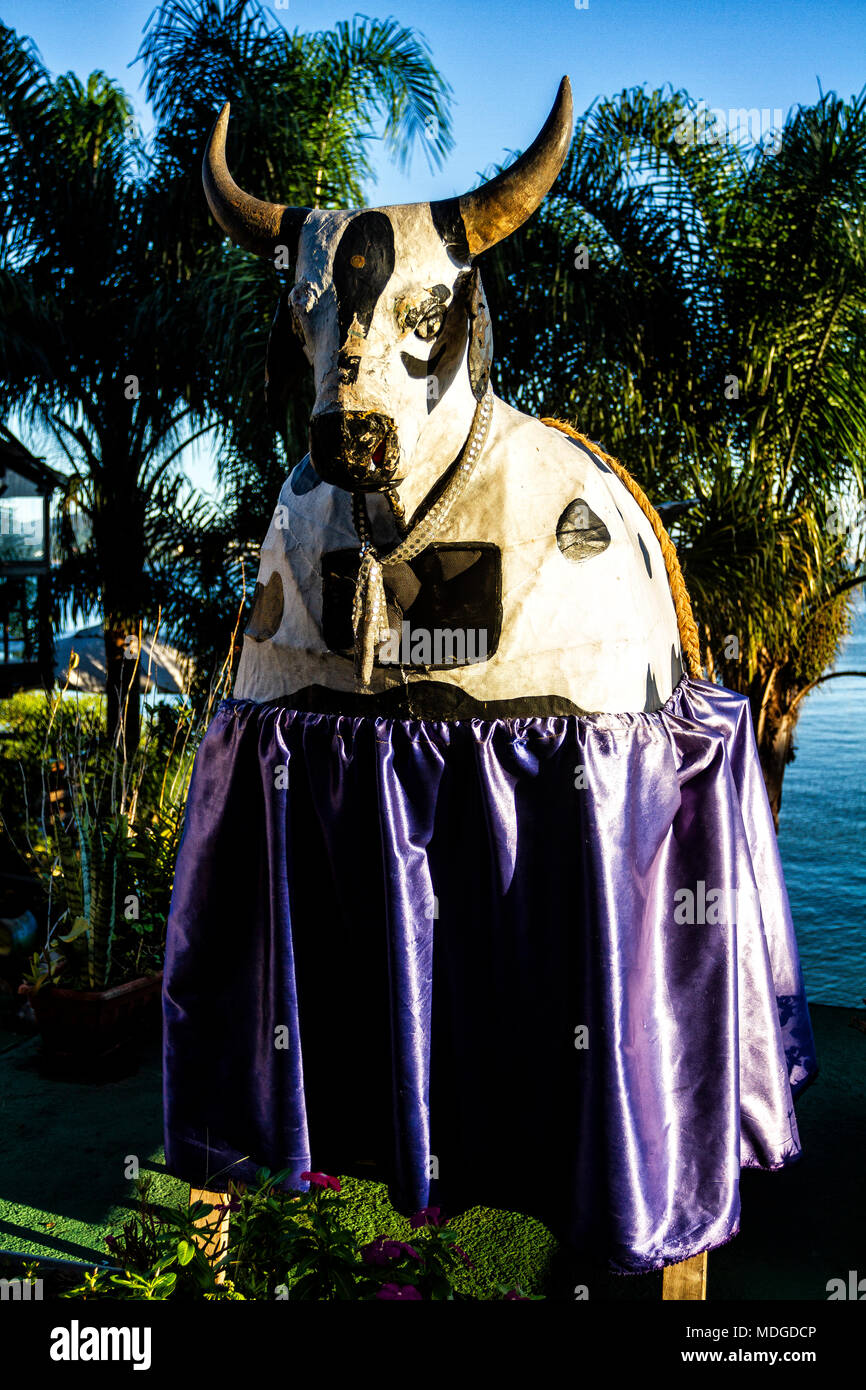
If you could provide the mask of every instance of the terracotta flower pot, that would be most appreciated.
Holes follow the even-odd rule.
[[[41,1035],[43,1067],[53,1074],[78,1079],[112,1079],[135,1069],[138,1059],[138,1044],[158,1020],[162,979],[160,975],[143,977],[100,991],[71,990],[58,986],[45,986],[37,991],[27,991]]]

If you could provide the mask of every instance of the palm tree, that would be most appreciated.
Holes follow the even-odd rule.
[[[364,147],[378,115],[385,121],[385,138],[400,157],[436,121],[435,139],[424,142],[433,160],[448,148],[447,91],[421,40],[392,22],[358,21],[331,34],[285,34],[262,5],[245,0],[171,0],[153,16],[140,52],[159,125],[149,148],[134,127],[127,97],[100,72],[83,83],[71,74],[53,80],[30,41],[0,26],[0,415],[14,411],[49,431],[68,461],[64,563],[59,574],[72,612],[98,602],[104,615],[109,731],[134,746],[139,728],[134,661],[127,659],[140,623],[162,611],[176,630],[194,627],[200,603],[190,596],[190,575],[210,574],[210,594],[224,598],[225,585],[212,584],[215,555],[236,565],[244,561],[243,509],[256,510],[254,535],[261,531],[262,499],[286,473],[276,432],[259,403],[268,321],[281,286],[277,271],[226,245],[207,214],[200,187],[201,152],[216,110],[227,96],[237,101],[237,167],[266,196],[360,202],[360,181],[370,173]],[[179,471],[179,458],[192,439],[213,435],[225,476],[245,477],[231,521],[197,499]],[[237,612],[236,602],[225,614],[228,631]]]
[[[148,516],[164,511],[173,527],[177,484],[171,473],[185,421],[202,401],[200,387],[174,343],[161,346],[154,296],[154,249],[147,231],[148,187],[141,177],[145,161],[126,97],[100,72],[83,84],[71,74],[52,82],[31,45],[7,29],[0,31],[2,149],[0,159],[4,236],[0,274],[3,326],[0,336],[0,404],[48,428],[70,465],[65,504],[75,507],[90,528],[87,542],[70,545],[63,573],[73,609],[98,602],[104,612],[109,729],[117,730],[122,706],[128,709],[130,730],[137,730],[137,683],[130,681],[135,662],[124,659],[141,617],[150,610],[145,539]]]
[[[263,520],[290,467],[306,450],[307,423],[312,402],[310,377],[299,352],[297,386],[282,402],[267,407],[262,387],[269,326],[287,275],[222,240],[209,215],[201,190],[201,155],[216,114],[227,99],[232,106],[230,161],[237,180],[263,198],[301,206],[362,206],[373,173],[367,150],[380,137],[392,156],[405,166],[417,144],[434,167],[453,146],[449,117],[450,89],[434,66],[424,38],[394,21],[357,18],[315,35],[284,31],[266,6],[246,0],[166,0],[150,20],[137,58],[144,66],[145,90],[158,121],[154,142],[161,214],[175,242],[178,278],[199,276],[208,313],[205,332],[213,359],[213,400],[222,431],[217,463],[228,504],[224,530],[253,549],[261,540]],[[201,245],[212,252],[203,262]]]
[[[866,96],[844,102],[833,94],[791,112],[782,130],[758,145],[715,138],[700,126],[700,107],[683,92],[632,89],[592,107],[580,125],[564,170],[538,218],[497,248],[487,273],[497,322],[507,325],[497,353],[502,390],[525,410],[568,416],[620,457],[655,500],[690,499],[674,528],[702,637],[707,674],[749,695],[770,802],[778,818],[783,777],[803,700],[836,656],[848,624],[850,596],[866,579],[860,509],[866,441],[866,221]]]

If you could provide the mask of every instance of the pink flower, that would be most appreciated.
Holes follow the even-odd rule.
[[[505,1301],[510,1300],[531,1301],[516,1288],[510,1290],[502,1296]]]
[[[300,1175],[302,1181],[309,1181],[311,1185],[324,1189],[330,1189],[338,1193],[341,1191],[341,1184],[337,1178],[321,1173],[315,1173],[307,1171]]]
[[[375,1297],[381,1300],[395,1300],[422,1301],[422,1295],[414,1285],[399,1285],[390,1283],[382,1286]]]
[[[418,1229],[429,1225],[436,1227],[446,1224],[439,1206],[429,1206],[421,1209],[411,1217],[410,1224],[413,1229]]]
[[[422,1258],[414,1248],[406,1243],[390,1240],[384,1237],[380,1237],[364,1246],[362,1250],[362,1257],[365,1263],[376,1266],[383,1267],[405,1255],[418,1261]]]

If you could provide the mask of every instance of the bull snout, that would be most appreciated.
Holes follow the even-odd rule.
[[[386,489],[394,483],[399,456],[399,448],[396,427],[392,418],[382,413],[373,411],[348,411],[337,409],[314,415],[310,422],[310,454],[313,467],[323,480],[341,488]]]

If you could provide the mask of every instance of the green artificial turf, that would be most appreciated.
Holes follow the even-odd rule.
[[[140,1172],[151,1175],[150,1200],[160,1203],[185,1203],[187,1188],[165,1172],[161,1136],[161,1078],[158,1054],[154,1048],[133,1077],[97,1086],[47,1079],[38,1070],[38,1040],[0,1033],[0,1119],[7,1137],[0,1159],[0,1249],[77,1260],[106,1257],[104,1238],[128,1219],[137,1202],[132,1182],[126,1175],[135,1159]],[[476,1208],[462,1214],[452,1223],[474,1267],[462,1277],[461,1288],[476,1296],[495,1295],[499,1283],[540,1292],[557,1246],[552,1237],[538,1222],[516,1214]],[[382,1235],[410,1239],[410,1221],[393,1210],[383,1184],[351,1178],[342,1179],[349,1223],[363,1241]]]
[[[153,1178],[152,1199],[165,1204],[187,1200],[186,1187],[165,1172],[161,1143],[161,1081],[157,1048],[153,1048],[134,1076],[97,1086],[47,1079],[38,1070],[38,1041],[0,1032],[0,1249],[74,1260],[105,1259],[104,1237],[128,1219],[136,1198],[128,1173],[132,1159]],[[778,1173],[745,1172],[742,1184],[743,1214],[741,1236],[709,1257],[709,1299],[825,1299],[827,1280],[862,1266],[866,1231],[861,1175],[866,1142],[866,1036],[850,1026],[853,1010],[818,1006],[812,1010],[822,1074],[797,1104],[804,1153],[801,1161]],[[475,1269],[466,1271],[464,1292],[495,1297],[497,1285],[516,1286],[557,1299],[574,1300],[584,1286],[591,1300],[659,1299],[661,1274],[622,1278],[564,1253],[540,1223],[514,1213],[473,1208],[451,1221]],[[382,1184],[345,1178],[344,1188],[351,1225],[364,1240],[381,1235],[410,1238],[409,1220],[394,1212]]]

